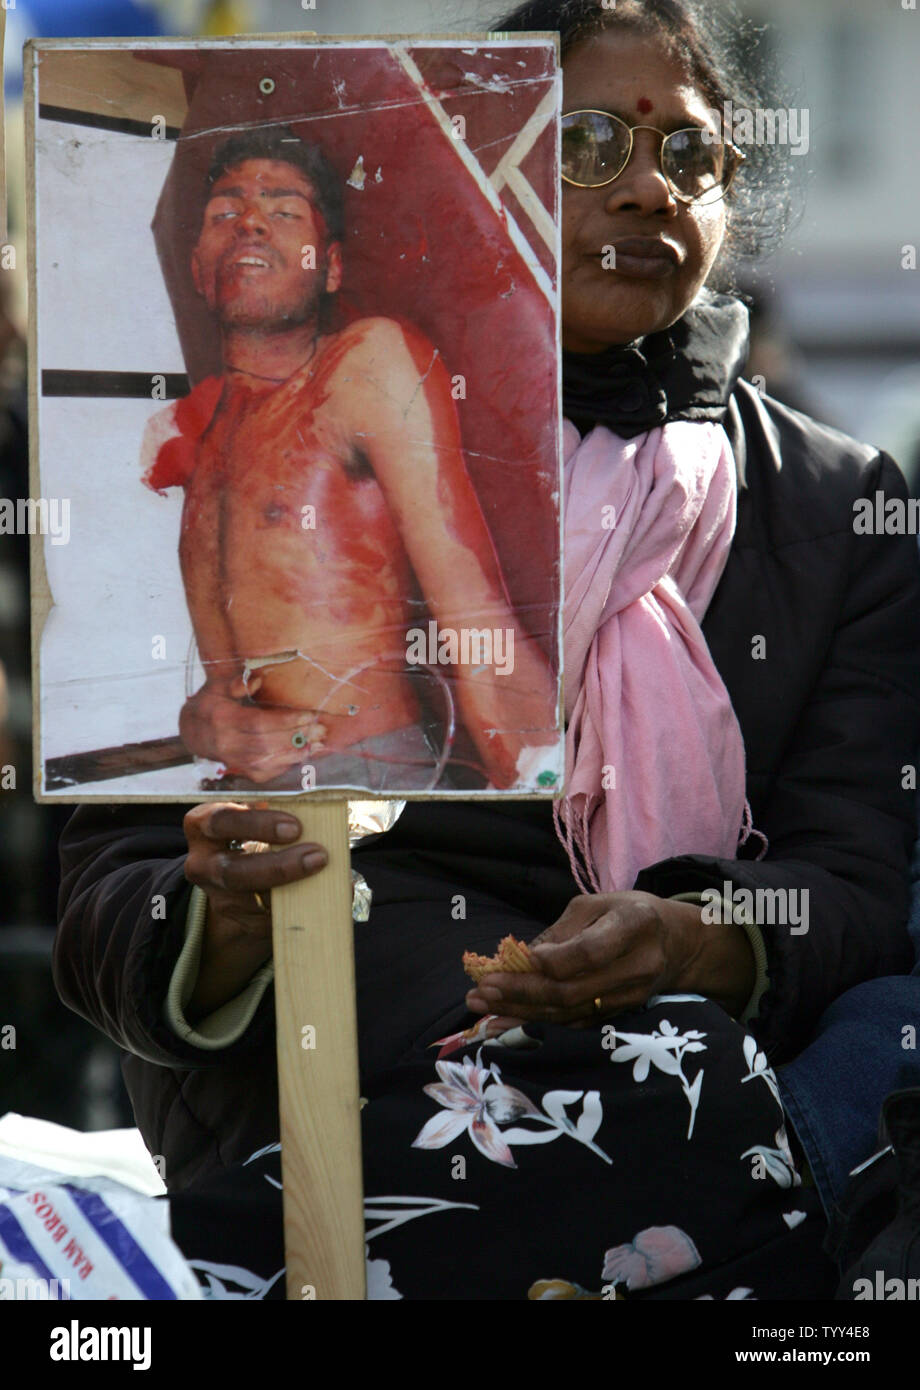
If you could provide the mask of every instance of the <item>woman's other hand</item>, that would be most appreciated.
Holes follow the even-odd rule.
[[[540,971],[523,974],[492,973],[466,995],[471,1011],[512,1016],[521,1020],[588,1026],[605,1017],[640,1008],[652,995],[675,992],[696,993],[716,1001],[735,1017],[743,1011],[755,984],[754,954],[743,928],[732,923],[706,923],[698,906],[636,891],[575,897],[558,920],[530,943]]]

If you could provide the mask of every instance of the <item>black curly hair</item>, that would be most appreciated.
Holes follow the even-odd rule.
[[[312,183],[316,196],[316,205],[323,218],[330,241],[344,241],[344,214],[341,182],[320,147],[301,140],[288,126],[264,125],[245,130],[228,138],[214,150],[206,180],[209,188],[228,170],[249,159],[268,159],[288,163],[298,169]]]
[[[333,242],[344,243],[345,227],[342,181],[319,146],[301,140],[287,125],[264,125],[245,130],[228,138],[214,149],[206,178],[206,185],[209,190],[224,173],[249,159],[268,159],[288,163],[301,172],[313,185],[316,207],[323,219],[327,236],[327,246]],[[318,326],[322,332],[330,327],[334,311],[335,292],[324,291],[320,296],[317,313]]]
[[[791,106],[766,42],[767,31],[742,18],[731,4],[681,0],[617,0],[613,8],[604,7],[602,0],[527,0],[489,26],[495,32],[558,31],[562,62],[576,45],[605,29],[617,27],[657,38],[684,66],[710,108],[721,112],[726,101],[751,110]],[[732,290],[749,265],[760,261],[776,250],[796,215],[799,164],[786,146],[749,144],[744,148],[746,157],[726,197],[728,217],[725,241],[708,280],[711,288]]]

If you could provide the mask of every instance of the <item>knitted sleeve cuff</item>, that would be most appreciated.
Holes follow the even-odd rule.
[[[230,1046],[241,1037],[249,1026],[274,972],[273,962],[269,960],[255,975],[243,991],[206,1017],[198,1020],[193,1027],[186,1018],[184,1011],[193,992],[198,976],[206,915],[207,899],[203,890],[196,886],[192,890],[186,921],[184,945],[172,974],[164,1006],[164,1017],[173,1032],[188,1044],[206,1050],[216,1050]]]
[[[722,901],[721,920],[736,923],[743,929],[749,940],[755,959],[755,983],[746,1007],[739,1017],[738,1022],[745,1026],[757,1017],[762,997],[769,987],[766,945],[760,928],[738,911],[734,904],[723,897]],[[672,900],[692,903],[698,906],[708,905],[711,900],[711,894],[704,900],[702,892],[696,891],[669,895]]]

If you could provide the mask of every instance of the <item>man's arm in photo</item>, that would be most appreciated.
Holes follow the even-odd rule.
[[[491,536],[466,467],[450,378],[440,353],[421,332],[389,319],[377,319],[353,352],[349,366],[350,390],[342,392],[347,427],[359,439],[393,514],[429,612],[441,634],[456,634],[457,663],[453,666],[460,711],[494,785],[508,788],[518,780],[517,765],[526,749],[555,742],[556,689],[550,668],[535,639],[521,626],[509,602]],[[508,507],[514,507],[514,489],[522,484],[518,474],[508,474]]]

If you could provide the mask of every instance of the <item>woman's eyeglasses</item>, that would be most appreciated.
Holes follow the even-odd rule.
[[[661,171],[674,197],[685,203],[713,203],[723,198],[745,156],[735,145],[699,128],[686,128],[666,134],[654,127],[641,125],[631,127],[613,114],[594,110],[581,110],[562,115],[562,178],[568,183],[581,187],[601,187],[614,181],[625,169],[632,154],[634,131],[646,129],[661,135],[660,162]]]

